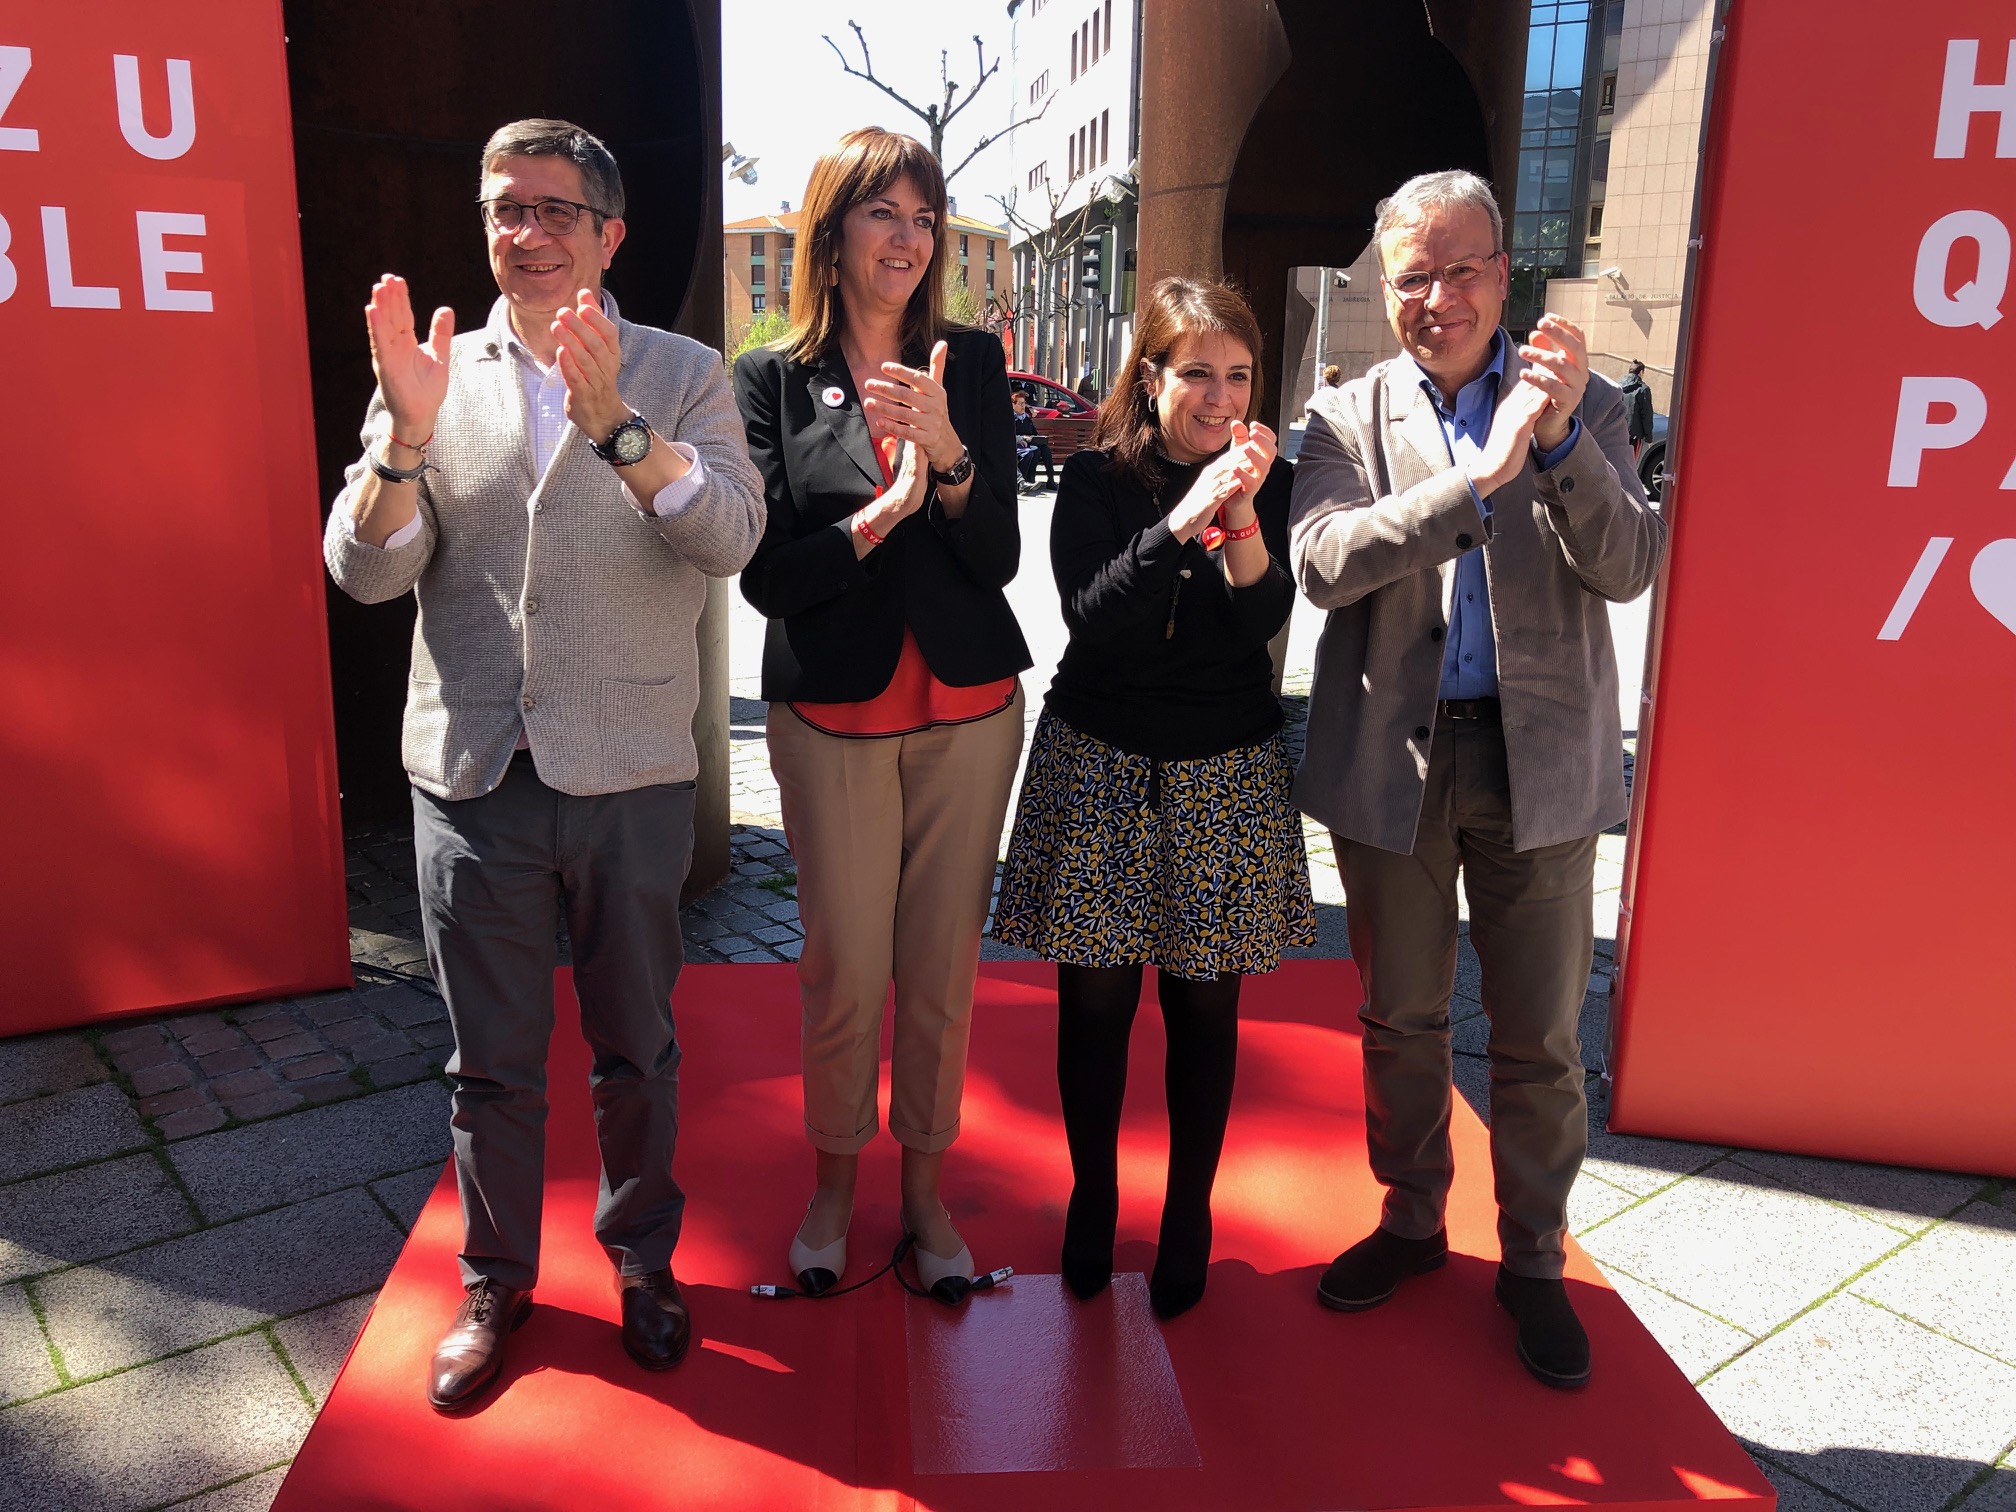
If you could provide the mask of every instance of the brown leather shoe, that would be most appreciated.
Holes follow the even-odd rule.
[[[690,1313],[670,1267],[644,1276],[618,1275],[621,1310],[621,1336],[624,1349],[636,1363],[648,1370],[666,1370],[680,1363],[688,1350],[692,1332]]]
[[[434,1409],[447,1414],[469,1408],[488,1390],[502,1370],[507,1335],[522,1325],[531,1311],[532,1293],[502,1286],[486,1278],[470,1286],[450,1328],[437,1346],[430,1365],[428,1399]]]

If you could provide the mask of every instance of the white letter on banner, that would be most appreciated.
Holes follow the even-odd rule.
[[[0,46],[0,117],[4,115],[33,63],[31,48],[18,46]],[[36,129],[23,127],[0,127],[0,150],[39,152],[39,134]]]
[[[2016,40],[2009,41],[2006,80],[1998,86],[1976,82],[1980,43],[1976,40],[1955,40],[1948,43],[1935,143],[1934,158],[1964,158],[1971,116],[1976,113],[1999,113],[1996,154],[1998,158],[2016,157]]]
[[[1944,377],[1904,377],[1901,384],[1888,479],[1889,487],[1917,487],[1923,451],[1958,448],[1978,434],[1986,420],[1987,406],[1985,395],[1976,385],[1964,379]],[[1932,406],[1942,403],[1952,405],[1956,412],[1952,420],[1934,423],[1929,419]]]
[[[122,134],[135,151],[153,160],[171,160],[186,154],[193,142],[196,130],[190,62],[179,59],[167,59],[166,66],[169,93],[170,125],[167,135],[156,138],[148,133],[145,122],[137,55],[114,55],[118,116]]]
[[[50,303],[53,308],[88,308],[117,309],[120,304],[119,289],[111,286],[80,286],[73,283],[66,211],[63,207],[42,206],[41,217]]]
[[[0,303],[5,303],[15,292],[18,286],[18,273],[13,263],[6,255],[11,246],[11,229],[4,217],[0,215]]]
[[[144,307],[148,309],[208,312],[214,308],[210,291],[173,288],[166,282],[169,273],[201,274],[204,264],[200,252],[168,250],[164,245],[165,236],[197,237],[207,234],[204,215],[140,211],[136,212]]]
[[[1931,225],[1921,241],[1914,277],[1914,298],[1921,315],[1937,326],[1956,328],[1976,325],[1988,330],[2002,318],[1999,305],[2007,287],[2011,253],[2010,233],[1997,217],[1985,211],[1963,210],[1947,214]],[[1969,239],[1979,248],[1976,277],[1947,294],[1946,278],[1955,244]]]

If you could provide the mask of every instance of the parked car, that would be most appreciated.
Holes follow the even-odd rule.
[[[1032,414],[1039,418],[1065,417],[1090,419],[1096,415],[1096,409],[1075,392],[1039,375],[1010,370],[1008,374],[1011,390],[1020,390],[1027,397]]]
[[[1666,414],[1655,412],[1653,416],[1653,435],[1643,445],[1636,460],[1641,483],[1649,500],[1656,505],[1661,502],[1666,476],[1666,459],[1668,452],[1669,418]]]

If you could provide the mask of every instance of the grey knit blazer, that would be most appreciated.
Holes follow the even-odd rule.
[[[571,795],[602,794],[695,778],[698,764],[691,726],[699,692],[695,632],[707,578],[739,573],[761,538],[765,500],[719,354],[687,338],[624,321],[608,301],[620,332],[622,398],[665,438],[694,446],[707,474],[698,493],[677,517],[662,521],[631,506],[617,469],[597,458],[580,432],[569,426],[543,478],[535,477],[528,417],[517,361],[500,341],[501,321],[453,339],[448,393],[428,457],[438,468],[421,482],[420,534],[401,548],[382,550],[355,541],[337,505],[325,532],[325,561],[336,583],[355,599],[374,604],[414,590],[419,600],[403,728],[403,765],[418,788],[454,801],[488,793],[503,779],[522,725],[545,783]],[[381,394],[374,394],[362,431],[367,449],[382,439],[391,423]],[[367,470],[361,456],[346,472],[346,492]]]

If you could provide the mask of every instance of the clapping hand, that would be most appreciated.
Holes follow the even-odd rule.
[[[900,437],[922,452],[930,465],[942,471],[950,470],[964,448],[950,422],[944,381],[948,344],[940,340],[930,351],[928,369],[915,369],[893,361],[881,364],[882,376],[865,382],[864,410],[885,434]]]
[[[443,306],[434,311],[426,344],[418,340],[407,281],[387,272],[374,286],[365,311],[373,366],[381,394],[391,416],[393,436],[407,442],[424,443],[434,432],[436,418],[447,394],[454,317],[452,309]]]
[[[569,420],[592,441],[603,442],[634,413],[617,393],[622,360],[617,328],[602,310],[594,290],[583,288],[577,292],[577,305],[560,309],[551,329],[559,344],[557,360],[566,389],[565,410]]]
[[[1274,462],[1277,448],[1276,434],[1267,426],[1235,420],[1231,424],[1232,441],[1201,473],[1168,519],[1172,533],[1186,541],[1198,535],[1227,506],[1239,513],[1236,501],[1244,499],[1247,513]],[[1235,527],[1247,523],[1244,519],[1230,521]]]
[[[1586,342],[1582,331],[1572,322],[1551,312],[1543,315],[1519,354],[1529,364],[1521,375],[1521,383],[1533,385],[1548,397],[1549,403],[1534,427],[1533,439],[1544,453],[1556,449],[1567,439],[1574,417],[1586,391],[1589,377]]]

